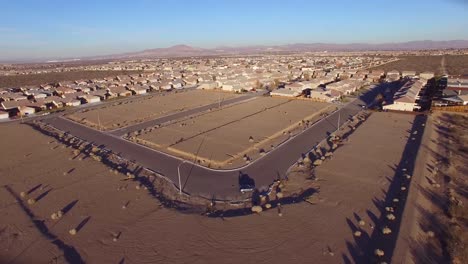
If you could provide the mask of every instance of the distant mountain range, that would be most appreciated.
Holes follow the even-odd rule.
[[[143,58],[174,57],[204,56],[221,55],[251,54],[266,53],[282,53],[305,52],[322,52],[327,51],[331,52],[346,51],[401,51],[445,49],[459,49],[468,48],[468,40],[433,41],[427,40],[422,41],[416,41],[396,43],[369,44],[365,43],[338,44],[328,43],[303,43],[271,46],[263,45],[254,46],[232,47],[227,46],[209,49],[192,47],[187,45],[178,45],[166,48],[159,48],[127,53],[93,57],[90,59],[120,59]]]

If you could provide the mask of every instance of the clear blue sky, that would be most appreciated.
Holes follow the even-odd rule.
[[[305,0],[163,0],[93,0],[56,0],[0,0],[0,60],[26,58],[66,57],[107,54],[184,44],[200,47],[213,47],[226,45],[235,46],[266,44],[311,43],[316,42],[339,43],[366,42],[372,43],[397,42],[416,40],[439,40],[468,39],[468,0],[329,0],[325,1]]]

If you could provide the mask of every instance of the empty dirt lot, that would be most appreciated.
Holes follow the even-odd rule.
[[[350,138],[349,142],[337,150],[332,160],[325,162],[317,171],[321,191],[316,196],[314,205],[304,202],[283,207],[281,218],[275,210],[269,210],[257,215],[220,219],[180,213],[164,208],[143,189],[137,190],[134,182],[122,181],[123,176],[112,175],[107,168],[92,160],[68,159],[74,157],[70,149],[64,149],[49,138],[38,133],[26,126],[0,126],[0,137],[9,139],[0,142],[0,148],[9,150],[9,158],[0,160],[0,214],[0,243],[3,247],[0,256],[1,263],[62,263],[68,261],[79,264],[79,260],[88,263],[220,263],[288,263],[343,263],[352,258],[348,250],[355,239],[366,239],[365,235],[354,239],[350,224],[357,225],[355,218],[360,217],[366,222],[362,229],[371,232],[372,214],[380,215],[373,201],[381,196],[389,184],[386,177],[392,177],[394,173],[391,166],[399,162],[413,116],[383,113],[374,113]],[[22,198],[23,207],[8,190],[5,185],[18,195],[22,191],[29,192],[28,197],[40,198],[34,205],[30,205]],[[68,206],[69,209],[59,221],[50,220],[51,213]],[[88,219],[76,235],[70,235],[69,230],[78,226]],[[42,222],[47,229],[38,229]],[[62,175],[73,168],[71,173]]]
[[[468,55],[460,55],[456,56],[452,55],[447,55],[446,58],[446,69],[449,75],[468,75]]]
[[[221,167],[240,159],[249,152],[259,153],[260,149],[266,152],[280,142],[287,139],[292,131],[306,126],[301,124],[302,120],[318,120],[322,112],[327,109],[335,109],[334,105],[303,100],[293,100],[282,98],[261,97],[251,101],[226,107],[220,110],[210,112],[166,126],[145,131],[138,138],[139,142],[149,146],[191,159],[198,158],[204,165]]]
[[[191,90],[189,91],[182,91],[159,96],[148,96],[137,98],[123,102],[118,102],[89,110],[82,110],[68,116],[70,119],[94,128],[99,128],[103,130],[109,130],[124,127],[160,117],[166,115],[217,102],[219,100],[223,100],[240,96],[232,93],[217,92],[197,90]]]
[[[4,140],[0,141],[0,148],[10,150],[0,160],[0,232],[0,263],[81,263],[80,259],[90,263],[89,254],[82,246],[94,240],[91,244],[100,243],[112,246],[114,237],[120,232],[124,232],[123,225],[131,225],[147,213],[158,209],[160,204],[151,199],[147,193],[136,189],[137,182],[121,181],[125,176],[112,174],[106,166],[82,155],[76,156],[71,149],[66,148],[49,137],[45,136],[26,125],[10,124],[0,124],[0,135]],[[63,211],[63,217],[58,220],[52,220],[51,215],[59,210]],[[75,228],[79,230],[76,236],[69,235],[69,230]],[[35,204],[29,204],[28,199],[35,199]],[[25,197],[21,197],[21,192],[25,192]],[[126,209],[121,208],[126,204]]]
[[[436,74],[443,74],[442,62],[442,58],[445,57],[445,67],[448,75],[459,75],[468,74],[468,55],[445,55],[443,56],[409,56],[401,57],[399,61],[389,63],[373,68],[374,69],[382,69],[387,72],[388,71],[396,70],[400,71],[415,71],[419,73],[426,71],[433,72]]]
[[[441,74],[441,64],[442,56],[405,56],[399,58],[400,60],[372,68],[373,69],[381,69],[387,72],[392,70],[405,71],[415,71],[418,73],[426,71],[434,72],[437,74]]]

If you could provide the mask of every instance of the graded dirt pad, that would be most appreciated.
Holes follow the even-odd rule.
[[[106,130],[119,128],[139,123],[173,113],[182,111],[197,107],[214,103],[220,100],[224,100],[238,96],[238,95],[231,93],[217,92],[197,90],[183,91],[175,93],[162,94],[154,96],[150,95],[123,102],[118,102],[89,110],[82,110],[67,116],[73,120],[82,123],[91,127],[98,128],[100,123],[101,129]]]
[[[343,255],[339,262],[346,263],[362,263],[363,257],[369,247],[378,248],[383,245],[371,244],[370,238],[374,232],[380,232],[386,224],[379,221],[384,206],[381,201],[385,200],[387,192],[394,177],[401,177],[395,173],[395,169],[400,162],[407,141],[414,117],[413,115],[389,113],[373,113],[366,122],[349,137],[349,141],[339,148],[331,160],[316,168],[316,174],[318,181],[322,181],[320,191],[316,200],[318,201],[314,209],[314,214],[326,216],[326,210],[333,210],[333,214],[329,212],[327,220],[336,223],[335,229],[328,235],[341,240],[336,245],[338,251]],[[352,237],[355,231],[361,231],[361,237]],[[368,258],[366,262],[372,263]],[[358,224],[362,220],[362,225]]]
[[[304,100],[293,100],[282,98],[261,97],[248,102],[227,107],[223,109],[210,112],[143,133],[138,138],[143,144],[178,155],[192,159],[196,157],[206,164],[215,164],[222,166],[236,158],[242,158],[243,154],[255,149],[257,153],[261,148],[267,151],[271,148],[271,144],[279,144],[273,140],[284,141],[289,136],[289,132],[299,127],[298,123],[304,120],[318,119],[323,110],[333,105],[325,103],[320,103]]]
[[[348,242],[352,243],[353,235],[346,218],[355,223],[354,213],[367,222],[363,229],[370,232],[369,223],[373,223],[367,211],[378,214],[372,199],[379,196],[388,185],[386,176],[391,177],[393,164],[398,163],[413,116],[383,113],[375,113],[351,135],[348,142],[337,150],[333,158],[318,168],[317,174],[321,187],[315,204],[301,203],[283,206],[281,218],[274,209],[256,215],[230,218],[209,218],[204,216],[183,214],[163,208],[143,190],[136,190],[133,182],[122,181],[122,176],[110,174],[108,169],[94,160],[68,160],[72,151],[54,143],[47,144],[53,140],[36,132],[26,126],[12,125],[1,125],[0,136],[9,140],[1,140],[1,148],[9,150],[8,159],[4,158],[0,161],[0,178],[2,187],[0,191],[0,230],[8,230],[0,235],[1,245],[10,245],[9,250],[0,252],[1,262],[29,263],[33,262],[44,263],[53,262],[56,257],[59,263],[65,262],[63,253],[37,230],[11,194],[2,186],[7,184],[15,193],[32,190],[29,196],[36,198],[51,188],[49,193],[33,205],[25,205],[35,216],[34,220],[43,221],[49,232],[74,249],[85,263],[296,263],[343,263],[348,257]],[[77,200],[78,202],[56,223],[50,219],[50,214]],[[74,237],[68,233],[69,229],[74,228],[89,217],[92,217]],[[66,176],[62,173],[76,168]],[[126,210],[121,207],[128,203]]]
[[[71,258],[76,260],[80,258],[89,263],[88,253],[82,246],[88,244],[100,244],[100,247],[112,246],[114,236],[120,232],[125,233],[124,227],[133,224],[147,214],[158,209],[161,205],[142,189],[136,190],[136,182],[122,181],[125,176],[112,174],[106,166],[89,158],[74,155],[72,149],[65,148],[52,139],[37,132],[27,125],[9,124],[1,124],[0,129],[0,148],[4,150],[0,163],[0,235],[0,263],[64,263]],[[60,210],[64,211],[61,220],[52,220],[51,215]],[[75,236],[69,235],[69,230],[75,228],[79,231]],[[34,199],[36,203],[29,205],[28,199]],[[21,192],[26,193],[25,198],[21,197]],[[126,205],[126,209],[121,208]]]
[[[421,149],[425,154],[418,163],[420,167],[419,172],[420,179],[417,187],[413,189],[414,199],[409,202],[408,212],[405,216],[408,223],[408,234],[399,238],[397,246],[398,259],[394,259],[399,263],[468,263],[468,252],[467,248],[468,242],[468,211],[466,207],[468,200],[467,192],[468,188],[468,167],[466,163],[468,156],[468,136],[465,131],[468,127],[468,115],[456,113],[433,111],[426,126],[428,137]]]

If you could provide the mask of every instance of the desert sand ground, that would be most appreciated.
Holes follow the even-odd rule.
[[[444,74],[444,69],[442,66],[442,58],[445,58],[445,67],[448,74],[453,75],[462,75],[466,73],[468,69],[468,55],[445,55],[443,56],[404,56],[400,58],[400,60],[382,65],[374,67],[373,69],[381,69],[385,71],[390,71],[394,70],[403,71],[413,70],[419,73],[426,71],[433,72],[436,74]]]
[[[274,146],[288,138],[291,132],[298,129],[302,120],[314,121],[319,119],[324,110],[334,108],[331,104],[315,102],[304,100],[292,100],[281,98],[262,97],[242,104],[238,104],[214,111],[152,130],[143,132],[138,138],[140,143],[180,156],[192,159],[196,157],[206,165],[214,165],[221,167],[243,159],[243,154],[258,154],[261,148],[265,152],[270,150],[272,145]]]
[[[420,150],[423,154],[418,163],[420,167],[419,172],[420,179],[417,185],[412,188],[407,211],[404,216],[407,222],[406,227],[408,231],[405,236],[400,236],[397,246],[398,258],[399,263],[462,263],[466,263],[468,259],[467,245],[468,241],[467,224],[468,214],[465,205],[468,201],[467,191],[468,187],[466,177],[468,173],[468,168],[466,164],[467,156],[468,139],[466,132],[468,125],[468,115],[445,112],[434,112],[430,117],[426,126],[427,139]]]
[[[107,168],[94,160],[74,158],[72,151],[54,143],[52,139],[41,134],[24,125],[4,124],[0,129],[1,144],[1,148],[9,153],[0,162],[0,215],[0,242],[1,246],[0,261],[7,263],[39,263],[75,261],[80,260],[89,263],[314,263],[342,263],[352,258],[348,250],[352,246],[354,239],[351,225],[358,225],[356,218],[361,218],[366,222],[362,228],[364,232],[371,232],[374,219],[381,214],[374,204],[374,200],[382,196],[389,183],[387,178],[395,175],[392,166],[399,162],[413,117],[409,115],[382,113],[374,113],[335,153],[334,157],[318,168],[316,174],[320,188],[313,204],[304,202],[283,207],[283,217],[278,216],[276,209],[248,216],[227,218],[212,218],[190,214],[185,214],[163,207],[143,189],[136,189],[136,183],[123,181],[124,176],[111,174]],[[61,209],[67,211],[59,221],[50,219],[51,214]],[[28,197],[37,199],[35,204],[29,205],[26,198],[19,197],[21,192],[29,192]],[[81,222],[82,228],[74,235],[70,235],[69,230],[78,227]]]
[[[117,102],[113,104],[108,104],[102,107],[79,111],[68,116],[72,120],[82,123],[91,127],[107,130],[119,128],[153,119],[173,113],[213,103],[219,100],[224,100],[238,96],[234,93],[214,92],[210,92],[199,90],[193,90],[189,91],[182,91],[161,96],[146,96],[122,102]]]

